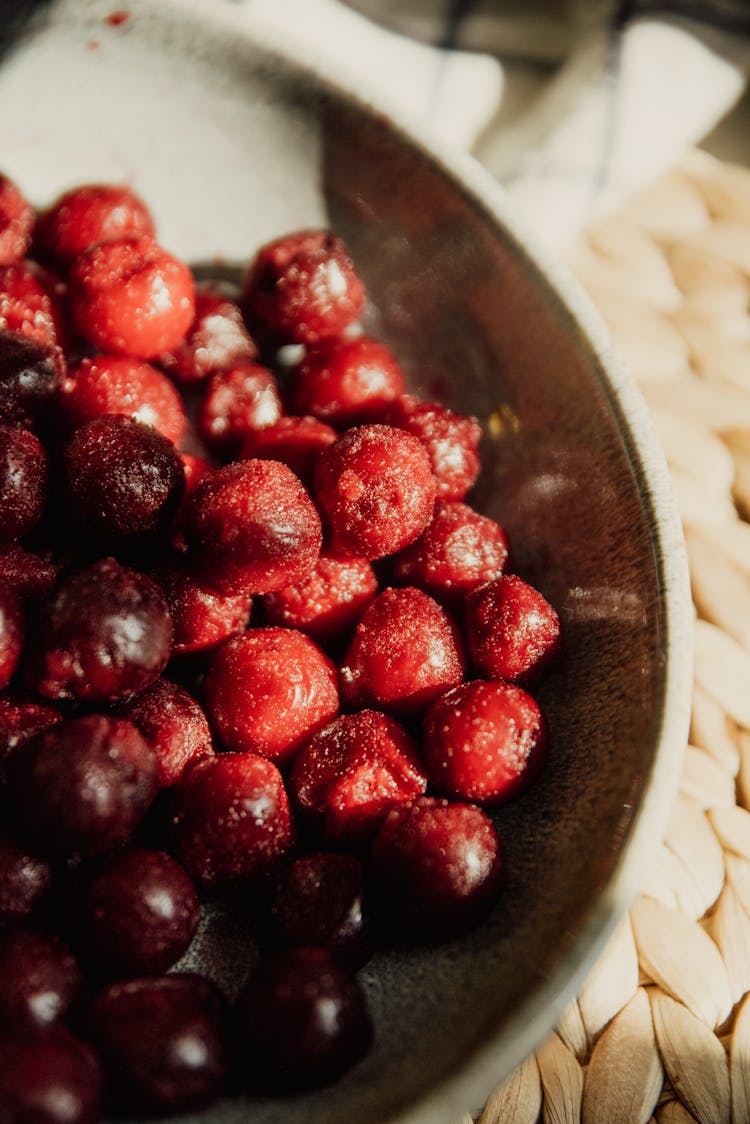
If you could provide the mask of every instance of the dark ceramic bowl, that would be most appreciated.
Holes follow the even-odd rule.
[[[244,263],[262,240],[295,227],[329,223],[344,236],[370,292],[372,327],[398,352],[416,387],[485,422],[484,469],[475,502],[510,531],[519,571],[543,590],[565,620],[566,654],[540,692],[553,732],[548,768],[531,790],[496,814],[508,857],[508,888],[490,920],[465,939],[436,948],[379,956],[363,973],[377,1025],[377,1043],[369,1057],[336,1086],[307,1097],[258,1103],[230,1099],[211,1114],[210,1121],[299,1124],[395,1122],[448,1124],[465,1109],[478,1109],[493,1086],[545,1036],[580,983],[610,930],[637,892],[664,822],[686,733],[690,676],[690,606],[681,538],[664,466],[639,396],[614,361],[597,320],[570,280],[528,244],[496,184],[470,159],[434,151],[334,78],[291,60],[288,46],[249,31],[247,17],[235,4],[130,3],[130,19],[116,27],[103,20],[112,4],[71,0],[41,8],[0,63],[4,169],[40,204],[77,181],[129,180],[154,208],[163,243],[194,263]],[[235,921],[216,915],[205,930],[194,959],[232,991],[241,983],[253,953]]]

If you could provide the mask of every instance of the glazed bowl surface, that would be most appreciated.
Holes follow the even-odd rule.
[[[94,0],[57,0],[19,13],[0,58],[0,103],[4,108],[2,166],[40,206],[73,184],[107,179],[131,184],[153,208],[162,243],[197,267],[222,270],[242,266],[261,242],[290,229],[329,224],[345,239],[370,294],[367,327],[394,348],[415,390],[478,416],[484,425],[483,472],[473,502],[508,529],[518,570],[558,608],[565,628],[565,654],[538,691],[552,731],[548,766],[536,784],[495,816],[507,854],[508,882],[498,907],[477,931],[448,945],[380,954],[362,973],[376,1024],[376,1043],[369,1057],[334,1087],[282,1101],[229,1099],[209,1114],[215,1124],[342,1124],[346,1121],[444,1124],[481,1105],[493,1086],[550,1031],[617,920],[642,884],[674,791],[688,716],[691,618],[683,546],[665,471],[640,397],[616,365],[595,315],[562,271],[544,259],[507,207],[501,191],[470,159],[426,146],[390,113],[346,89],[350,82],[250,24],[241,4],[132,2],[125,23],[107,22],[112,5]],[[204,926],[192,962],[232,993],[240,986],[252,962],[253,948],[237,919],[217,911]]]

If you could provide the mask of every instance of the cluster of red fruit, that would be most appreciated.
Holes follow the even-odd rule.
[[[478,421],[408,395],[400,367],[388,348],[356,331],[366,295],[340,240],[328,232],[295,232],[259,250],[240,296],[217,284],[196,287],[190,269],[159,246],[144,202],[127,189],[105,186],[75,188],[38,217],[10,179],[0,179],[0,1120],[80,1124],[98,1119],[102,1097],[117,1111],[159,1113],[205,1108],[225,1089],[233,1066],[245,1087],[290,1090],[331,1080],[363,1056],[371,1039],[371,1024],[356,973],[378,942],[453,937],[484,916],[497,897],[502,875],[501,843],[485,810],[518,790],[536,772],[546,744],[543,716],[524,684],[559,647],[559,619],[540,593],[509,572],[509,543],[501,527],[462,502],[479,473]],[[251,904],[262,961],[227,1015],[224,999],[210,981],[186,972],[166,973],[188,949],[201,919],[199,894],[241,893]]]

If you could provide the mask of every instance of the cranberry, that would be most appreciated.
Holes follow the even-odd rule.
[[[110,977],[159,974],[171,967],[189,947],[200,920],[200,905],[192,882],[181,866],[166,853],[133,847],[103,857],[76,872],[67,903],[73,943],[88,969]]]
[[[380,342],[365,336],[349,340],[336,339],[324,342],[308,352],[297,366],[291,370],[287,394],[290,408],[295,414],[309,414],[341,429],[379,419],[388,405],[405,391],[404,377],[393,354]]]
[[[327,949],[337,962],[356,968],[364,964],[371,954],[368,921],[364,898],[364,871],[361,863],[351,854],[317,853],[297,858],[281,871],[274,884],[270,903],[266,939],[270,948],[320,947]]]
[[[261,248],[249,270],[245,287],[245,305],[251,323],[256,321],[284,341],[310,345],[338,335],[358,317],[364,304],[365,293],[341,240],[328,232],[309,230],[290,234]]]
[[[537,774],[546,748],[546,726],[538,705],[533,698],[517,686],[499,682],[474,681],[465,683],[448,692],[432,706],[425,717],[423,745],[423,754],[431,783],[436,790],[444,794],[478,802],[496,803],[515,793]]]
[[[0,933],[0,1027],[16,1033],[42,1030],[65,1018],[77,996],[81,986],[81,974],[76,959],[70,951],[57,937],[27,930],[15,929]]]
[[[338,693],[335,667],[308,636],[294,630],[270,627],[254,629],[225,643],[214,655],[204,682],[206,708],[221,740],[229,750],[255,753],[273,760],[287,760],[313,732],[331,719],[338,711]]]
[[[290,849],[293,839],[292,821],[288,800],[280,772],[273,763],[254,754],[236,753],[207,758],[193,766],[174,789],[172,828],[177,856],[190,875],[204,887],[221,886],[267,874]]]
[[[199,705],[185,689],[167,679],[159,679],[122,707],[122,714],[136,725],[156,753],[159,782],[162,787],[175,784],[189,765],[202,758],[213,754],[212,737],[205,714]]]
[[[39,614],[28,661],[27,674],[29,685],[50,699],[78,698],[93,702],[114,701],[137,693],[158,677],[166,665],[171,651],[172,631],[166,600],[160,588],[144,575],[120,565],[115,559],[105,558],[64,578],[51,599]]]
[[[99,1124],[102,1098],[102,1077],[99,1062],[92,1049],[59,1026],[45,1033],[19,1038],[12,1032],[0,1038],[0,1119],[9,1124]]]
[[[186,512],[187,534],[212,581],[221,591],[232,593],[266,593],[297,581],[312,570],[319,556],[322,539],[320,519],[307,491],[288,467],[276,461],[248,460],[220,468],[200,484]]]
[[[223,1088],[227,1069],[223,1032],[223,1005],[220,995],[209,981],[196,975],[173,974],[155,979],[137,979],[113,984],[95,998],[89,1010],[87,1024],[90,1036],[102,1058],[109,1081],[114,1107],[120,1112],[170,1114],[205,1109],[217,1099]]]
[[[10,332],[4,332],[0,323],[0,421],[34,429],[48,420],[56,403],[61,383],[59,373],[51,352],[30,340]]]
[[[86,340],[102,350],[150,360],[176,346],[188,330],[194,316],[194,288],[192,276],[188,267],[162,249],[153,238],[144,235],[98,244],[80,254],[73,262],[70,273],[70,295],[72,312],[78,329]]]
[[[16,669],[21,655],[23,640],[23,620],[20,605],[17,597],[9,587],[0,585],[0,690],[4,689],[10,681]]]
[[[65,265],[69,263],[79,254],[97,244],[142,235],[154,235],[154,225],[149,211],[142,199],[129,189],[121,186],[102,184],[92,184],[77,187],[61,195],[52,206],[39,216],[35,232],[35,242],[42,253]]]
[[[0,541],[16,540],[26,535],[41,517],[45,505],[47,490],[47,459],[44,449],[36,436],[28,430],[13,426],[0,424]]]
[[[57,568],[49,559],[25,550],[17,544],[9,544],[0,548],[0,584],[8,585],[23,602],[40,598],[50,593],[57,581]]]
[[[425,792],[427,781],[415,742],[395,720],[376,711],[364,710],[354,714],[343,715],[315,735],[303,748],[294,762],[289,786],[297,804],[317,828],[325,840],[334,845],[354,845],[372,836],[390,808]]]
[[[295,584],[264,596],[263,607],[266,621],[270,624],[299,629],[320,643],[327,643],[351,632],[377,591],[377,580],[371,565],[363,559],[338,559],[323,552],[312,572]]]
[[[93,855],[124,842],[130,835],[155,797],[158,787],[155,755],[134,725],[126,720],[92,715],[69,720],[39,734],[10,759],[9,780],[14,810],[24,837],[40,853],[50,855]]]
[[[163,353],[159,358],[160,363],[172,377],[183,383],[194,383],[205,379],[215,371],[227,369],[242,361],[255,359],[257,349],[244,324],[240,307],[229,297],[214,287],[198,286],[195,293],[195,318],[186,338],[170,351]]]
[[[0,268],[0,332],[16,333],[55,353],[54,358],[57,367],[65,366],[58,346],[65,342],[66,333],[61,300],[62,284],[48,272],[33,262],[24,261]]]
[[[333,1081],[362,1059],[370,1047],[373,1031],[364,995],[354,975],[335,962],[325,949],[301,948],[287,951],[262,962],[237,1004],[238,1034],[242,1065],[252,1085],[287,1092],[320,1086]]]
[[[313,417],[296,417],[288,416],[279,418],[278,422],[247,432],[240,456],[244,459],[252,458],[277,460],[287,465],[308,488],[312,487],[315,467],[321,452],[337,439],[336,430]]]
[[[27,921],[40,913],[47,901],[53,882],[53,871],[49,862],[42,858],[30,855],[26,847],[21,845],[4,826],[0,831],[0,925]]]
[[[19,692],[0,694],[0,782],[4,779],[6,762],[15,750],[36,734],[62,721],[62,715],[57,708],[47,703],[43,703]]]
[[[238,365],[211,375],[198,411],[196,422],[199,435],[210,450],[217,455],[229,458],[238,452],[249,432],[277,422],[281,416],[282,409],[275,378],[268,369],[249,360]]]
[[[65,387],[65,408],[75,426],[102,415],[123,415],[153,427],[174,444],[179,445],[185,432],[186,419],[180,396],[168,378],[150,364],[124,356],[98,355],[92,358],[85,358],[71,371]]]
[[[553,658],[560,648],[560,625],[558,615],[541,593],[515,575],[498,576],[472,593],[466,601],[466,623],[470,651],[478,671],[487,677],[513,681],[537,672]]]
[[[420,402],[415,398],[404,395],[395,401],[385,415],[384,420],[409,432],[421,441],[428,454],[432,470],[436,479],[438,498],[445,500],[461,500],[473,485],[478,475],[480,466],[478,448],[482,433],[481,427],[475,418],[457,414],[436,402]]]
[[[216,647],[225,640],[244,631],[250,619],[253,599],[247,594],[222,594],[210,585],[189,573],[175,568],[164,568],[154,571],[153,576],[165,592],[174,629],[173,654],[178,655],[208,651]]]
[[[29,244],[34,223],[34,213],[31,206],[14,182],[4,175],[0,174],[0,266],[8,265],[24,257]]]
[[[444,609],[425,593],[412,587],[400,589],[386,589],[377,596],[363,614],[340,669],[341,695],[350,706],[374,706],[397,715],[409,716],[418,714],[446,690],[462,681],[465,669],[463,646],[456,626]]]
[[[499,892],[503,868],[502,853],[498,836],[489,818],[476,806],[423,797],[389,812],[373,844],[372,865],[375,892],[384,925],[398,935],[427,939],[440,939],[452,936],[472,926],[491,908]]]
[[[510,544],[501,526],[462,503],[437,501],[432,520],[420,537],[389,561],[389,575],[396,584],[415,585],[444,603],[457,606],[466,594],[502,572],[508,561]]]
[[[418,440],[401,430],[382,425],[366,425],[348,430],[332,445],[321,453],[315,472],[315,496],[323,519],[331,531],[333,544],[339,551],[370,559],[376,559],[400,550],[419,536],[432,518],[435,498],[435,483],[426,452]]]

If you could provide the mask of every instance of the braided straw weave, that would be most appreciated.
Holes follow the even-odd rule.
[[[646,887],[551,1038],[491,1095],[478,1124],[658,1124],[750,1122],[750,523],[750,171],[724,164],[698,151],[690,153],[675,170],[613,217],[595,227],[571,253],[568,262],[604,316],[620,354],[637,379],[648,402],[669,463],[688,547],[696,618],[694,687],[690,743],[686,746],[680,791]]]

